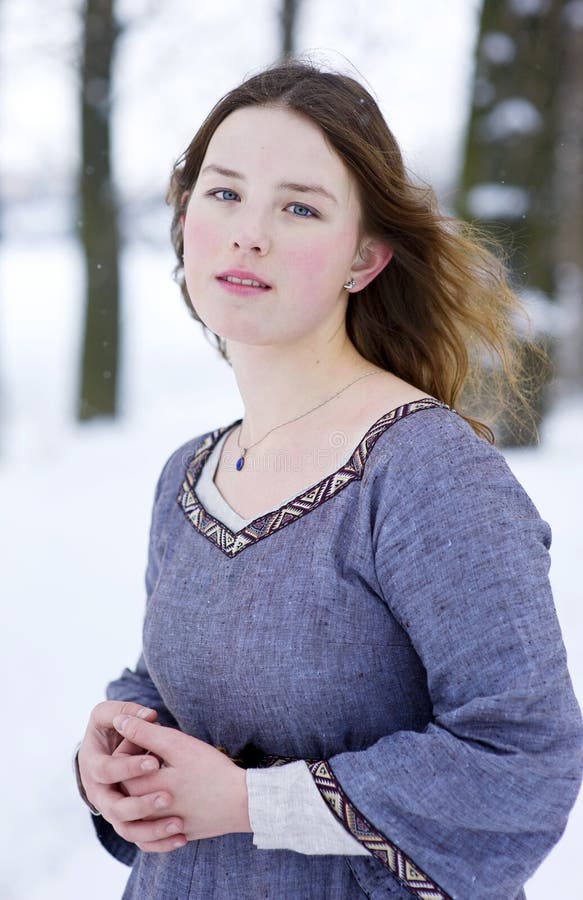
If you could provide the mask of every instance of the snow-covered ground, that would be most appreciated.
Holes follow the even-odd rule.
[[[105,683],[137,658],[144,598],[143,577],[150,508],[155,480],[168,454],[188,437],[237,418],[240,410],[232,374],[203,339],[198,326],[188,318],[168,277],[171,257],[137,249],[127,254],[124,270],[128,285],[125,320],[124,417],[119,423],[72,426],[67,414],[72,392],[68,379],[74,360],[72,291],[67,289],[78,262],[74,248],[58,245],[38,255],[46,283],[42,303],[26,309],[26,288],[18,283],[26,261],[21,247],[5,245],[0,257],[2,282],[14,291],[3,317],[3,331],[13,337],[3,354],[8,426],[3,432],[0,465],[0,540],[3,551],[3,590],[1,680],[4,690],[3,790],[5,815],[0,820],[1,869],[0,896],[5,900],[72,900],[120,896],[126,870],[106,855],[94,840],[89,818],[76,796],[70,768],[71,751],[81,734],[89,710],[102,696]],[[578,697],[583,698],[583,663],[580,650],[583,630],[578,571],[581,552],[581,508],[583,500],[583,401],[581,397],[549,417],[539,449],[508,453],[510,464],[554,529],[552,579]],[[568,891],[583,831],[583,805],[580,800],[563,840],[532,881],[528,900],[555,900],[559,884]]]
[[[188,317],[170,277],[171,253],[132,239],[124,256],[122,415],[115,424],[73,425],[81,309],[81,266],[76,244],[66,236],[67,204],[54,199],[44,205],[12,207],[3,222],[0,264],[0,531],[3,577],[0,676],[4,691],[2,760],[4,812],[0,822],[0,897],[4,900],[100,900],[119,897],[128,872],[96,844],[88,814],[77,799],[69,759],[93,704],[102,698],[105,683],[138,656],[143,605],[146,540],[154,484],[167,455],[188,437],[236,418],[241,413],[233,377]],[[234,0],[211,4],[119,0],[120,12],[134,27],[123,40],[118,63],[116,169],[126,199],[154,186],[163,195],[168,170],[211,101],[249,71],[275,55],[276,33],[267,0],[248,0],[254,15],[243,18]],[[466,100],[476,2],[466,0],[339,2],[305,0],[300,46],[328,48],[347,56],[373,85],[414,170],[446,187],[453,179]],[[59,0],[59,14],[39,31],[34,18],[46,11],[40,0],[3,0],[1,5],[0,164],[6,193],[26,199],[27,176],[42,173],[59,183],[76,166],[74,89],[60,50],[70,59],[78,0]],[[577,566],[581,555],[581,510],[583,498],[583,398],[576,398],[549,417],[540,449],[508,453],[509,462],[554,530],[552,580],[577,694],[583,699],[582,618]],[[573,893],[583,827],[583,801],[579,799],[565,836],[529,885],[528,900],[550,900]],[[43,40],[54,49],[47,62]]]

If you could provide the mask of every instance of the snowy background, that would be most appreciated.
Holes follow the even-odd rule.
[[[75,65],[79,0],[1,0],[0,5],[0,193],[3,199],[0,264],[0,537],[2,549],[2,648],[0,668],[4,697],[2,760],[4,811],[0,826],[0,897],[4,900],[88,900],[120,897],[128,870],[108,857],[94,839],[89,817],[77,798],[70,768],[71,750],[82,735],[89,709],[103,697],[104,684],[138,656],[143,605],[146,540],[155,481],[170,451],[193,435],[233,420],[242,412],[234,379],[189,318],[170,275],[173,259],[164,236],[170,219],[162,201],[170,168],[213,102],[247,73],[276,58],[278,34],[271,1],[246,0],[244,19],[235,0],[212,2],[121,0],[117,9],[127,29],[119,44],[116,68],[115,169],[124,214],[122,416],[113,424],[76,425],[73,420],[82,315],[81,257],[74,236],[73,180],[79,160]],[[454,187],[468,103],[478,3],[474,0],[360,0],[304,0],[298,46],[317,50],[347,69],[349,60],[373,88],[413,170],[436,185],[445,204]],[[581,557],[581,510],[583,498],[583,397],[563,398],[545,424],[539,449],[507,453],[508,462],[554,530],[552,579],[577,695],[583,699],[582,615],[577,565]],[[529,884],[528,900],[549,900],[572,893],[583,833],[583,802],[580,797],[564,837]]]

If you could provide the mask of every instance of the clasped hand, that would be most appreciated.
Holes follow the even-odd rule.
[[[236,832],[250,832],[245,772],[222,752],[205,742],[174,729],[155,724],[157,712],[129,702],[104,701],[94,708],[79,754],[79,768],[87,797],[121,837],[147,852],[164,852],[183,846],[187,841]]]

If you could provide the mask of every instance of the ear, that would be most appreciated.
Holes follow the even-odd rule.
[[[185,211],[188,204],[190,192],[186,191],[181,195],[180,202],[180,207]],[[184,229],[185,217],[185,212],[180,214],[180,221],[182,229]]]
[[[379,274],[390,261],[393,255],[393,248],[388,244],[380,240],[370,239],[366,239],[363,243],[352,265],[350,275],[357,282],[353,293],[364,288]]]

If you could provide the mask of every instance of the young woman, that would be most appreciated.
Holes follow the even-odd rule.
[[[494,257],[471,239],[466,228],[439,215],[430,192],[410,183],[397,146],[371,96],[356,80],[297,61],[270,68],[231,91],[212,110],[173,172],[169,198],[174,207],[172,233],[185,300],[233,368],[243,401],[244,418],[190,439],[166,461],[155,493],[149,550],[143,653],[134,670],[125,670],[93,712],[78,757],[79,784],[94,811],[98,835],[115,857],[134,866],[123,898],[219,898],[293,900],[335,898],[521,898],[526,881],[563,832],[581,776],[582,730],[547,578],[550,533],[479,422],[469,417],[460,394],[478,363],[492,353],[513,386],[512,320],[517,304]]]

